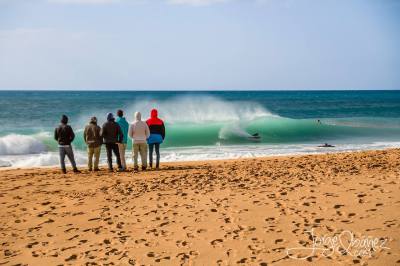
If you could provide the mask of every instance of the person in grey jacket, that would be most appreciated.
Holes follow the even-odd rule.
[[[112,113],[107,113],[107,122],[103,124],[101,134],[106,147],[107,155],[108,167],[110,172],[114,171],[113,170],[112,161],[112,152],[116,156],[118,168],[119,171],[124,171],[122,166],[119,152],[118,143],[122,143],[123,139],[123,134],[119,125],[115,121],[114,117]]]
[[[130,125],[129,131],[129,135],[132,140],[133,146],[133,150],[134,170],[137,171],[138,169],[138,154],[140,153],[141,160],[142,164],[142,170],[146,170],[147,166],[147,140],[150,135],[150,130],[148,126],[145,122],[141,120],[141,113],[136,111],[135,116],[135,122]]]

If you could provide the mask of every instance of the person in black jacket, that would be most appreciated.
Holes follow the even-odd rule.
[[[66,155],[70,161],[71,164],[75,173],[81,172],[77,169],[73,151],[71,144],[73,141],[75,137],[75,135],[72,129],[68,124],[68,117],[64,114],[61,119],[61,124],[55,129],[54,136],[55,139],[58,143],[61,168],[61,169],[64,174],[66,173],[65,159]]]
[[[113,170],[112,161],[112,154],[113,152],[117,159],[118,171],[124,171],[122,166],[119,152],[118,143],[122,143],[123,139],[123,134],[121,129],[119,125],[115,121],[114,117],[112,113],[108,113],[107,118],[107,122],[103,124],[101,134],[103,139],[103,143],[105,143],[107,154],[108,167],[110,172],[114,171]]]

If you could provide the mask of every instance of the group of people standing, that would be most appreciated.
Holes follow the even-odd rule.
[[[125,157],[128,135],[132,140],[132,144],[134,167],[135,172],[139,170],[138,159],[140,153],[142,170],[147,170],[147,156],[149,148],[149,167],[153,168],[153,153],[155,150],[156,156],[156,163],[155,167],[159,169],[160,157],[160,144],[164,141],[165,135],[165,129],[164,122],[158,118],[158,111],[154,108],[150,114],[150,118],[143,122],[139,111],[135,113],[134,121],[130,126],[125,118],[122,110],[118,110],[116,120],[111,112],[107,114],[107,120],[102,127],[98,126],[96,117],[91,118],[89,124],[85,127],[83,137],[87,146],[88,158],[88,167],[89,171],[99,171],[99,160],[101,151],[101,147],[104,143],[106,150],[108,167],[109,171],[113,171],[113,153],[116,158],[118,171],[127,171],[127,166]],[[61,119],[61,124],[55,129],[54,138],[58,142],[61,170],[66,174],[65,157],[69,158],[74,172],[78,173],[80,172],[77,168],[71,144],[75,137],[73,130],[68,124],[68,117],[64,114]]]

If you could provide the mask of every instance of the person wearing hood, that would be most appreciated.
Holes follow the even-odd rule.
[[[148,126],[145,122],[141,120],[141,113],[136,111],[135,116],[135,122],[130,125],[129,131],[129,135],[132,140],[133,146],[133,150],[134,170],[137,171],[138,169],[138,154],[140,153],[141,160],[142,164],[142,170],[146,170],[147,166],[147,145],[146,141],[150,135],[150,130]]]
[[[120,158],[119,149],[117,143],[122,143],[123,139],[123,134],[119,125],[115,121],[114,117],[112,113],[107,113],[107,121],[102,125],[101,135],[106,146],[108,166],[110,172],[114,171],[113,170],[112,159],[112,152],[116,156],[118,168],[119,171],[122,171],[123,169]]]
[[[157,170],[159,168],[160,154],[159,150],[160,144],[164,141],[165,137],[165,129],[164,122],[160,119],[158,117],[158,112],[156,109],[152,109],[154,110],[151,110],[151,116],[146,122],[149,127],[150,131],[150,135],[148,138],[147,142],[149,146],[149,163],[150,167],[152,167],[153,159],[153,151],[155,148],[156,156],[156,166]]]
[[[122,110],[118,110],[117,113],[117,117],[116,121],[120,127],[122,131],[123,135],[123,139],[121,143],[118,143],[119,152],[123,169],[125,170],[127,169],[125,156],[125,152],[127,144],[128,134],[129,125],[125,118],[124,116],[123,118],[123,112]]]
[[[66,173],[65,158],[67,156],[72,166],[75,173],[79,173],[80,172],[77,168],[72,147],[71,144],[73,141],[75,137],[75,135],[72,128],[68,125],[68,117],[64,114],[61,119],[61,124],[55,129],[54,134],[54,138],[58,143],[60,161],[61,169],[64,174]]]
[[[96,117],[92,117],[89,123],[85,128],[83,137],[86,144],[87,144],[88,158],[88,167],[89,171],[93,171],[91,170],[94,169],[94,171],[99,171],[99,160],[102,142],[101,133],[101,129],[97,124],[97,119]],[[93,156],[94,158],[94,168],[92,168],[93,166]]]

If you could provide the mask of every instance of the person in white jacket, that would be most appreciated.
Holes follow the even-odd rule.
[[[135,116],[135,122],[131,124],[129,130],[128,134],[131,139],[132,137],[133,149],[134,170],[138,171],[138,154],[140,153],[141,160],[142,164],[142,170],[146,170],[147,166],[147,140],[150,135],[150,130],[148,126],[145,122],[141,120],[141,113],[136,111]]]

